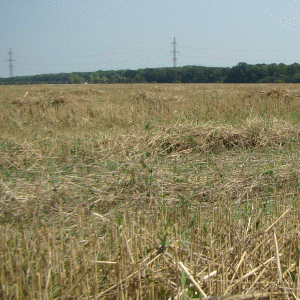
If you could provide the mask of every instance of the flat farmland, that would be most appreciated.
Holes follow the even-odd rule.
[[[299,196],[300,180],[300,84],[160,84],[104,85],[56,85],[0,86],[0,298],[7,299],[185,299],[218,297],[222,299],[300,298],[300,210]]]

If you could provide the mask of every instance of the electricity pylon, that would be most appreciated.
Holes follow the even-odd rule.
[[[178,42],[177,44],[176,40],[174,36],[174,41],[170,44],[173,45],[173,51],[170,51],[170,53],[173,53],[173,59],[172,57],[174,72],[174,83],[176,83],[178,79],[177,76],[177,71],[176,66],[177,68],[176,64],[178,61],[178,59],[176,57],[177,52],[179,55],[179,53],[180,52],[176,51],[176,45],[178,45]]]
[[[12,79],[13,75],[13,64],[12,62],[16,60],[12,59],[12,55],[13,53],[11,47],[10,50],[8,53],[9,55],[9,59],[5,61],[9,61],[10,63],[10,76]]]

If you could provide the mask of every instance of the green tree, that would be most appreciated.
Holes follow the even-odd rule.
[[[227,78],[226,82],[235,83],[244,83],[249,82],[248,79],[249,65],[248,67],[247,63],[241,62],[236,66],[232,67],[227,77]]]
[[[67,81],[68,84],[73,84],[74,82],[74,77],[71,75],[70,75]]]
[[[90,76],[89,74],[89,82],[91,83],[95,83],[95,77],[92,73]]]
[[[106,76],[102,76],[104,77],[101,77],[101,83],[107,83],[108,80]]]
[[[100,76],[96,75],[98,76],[95,76],[94,81],[94,83],[100,83],[101,81],[101,80]]]

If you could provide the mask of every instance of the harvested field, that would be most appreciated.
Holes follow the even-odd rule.
[[[300,126],[300,84],[269,84],[254,85],[206,84],[69,85],[0,86],[0,259],[0,298],[7,299],[188,299],[195,298],[218,299],[300,299]]]

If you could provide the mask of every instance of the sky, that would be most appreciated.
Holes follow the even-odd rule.
[[[53,73],[90,72],[101,70],[139,69],[173,66],[173,43],[176,38],[176,49],[177,66],[194,65],[222,67],[231,67],[243,61],[249,64],[267,63],[283,63],[287,64],[300,63],[300,9],[300,3],[296,0],[122,0],[0,0],[0,77],[10,77],[10,48],[12,53],[13,76],[18,76]]]

